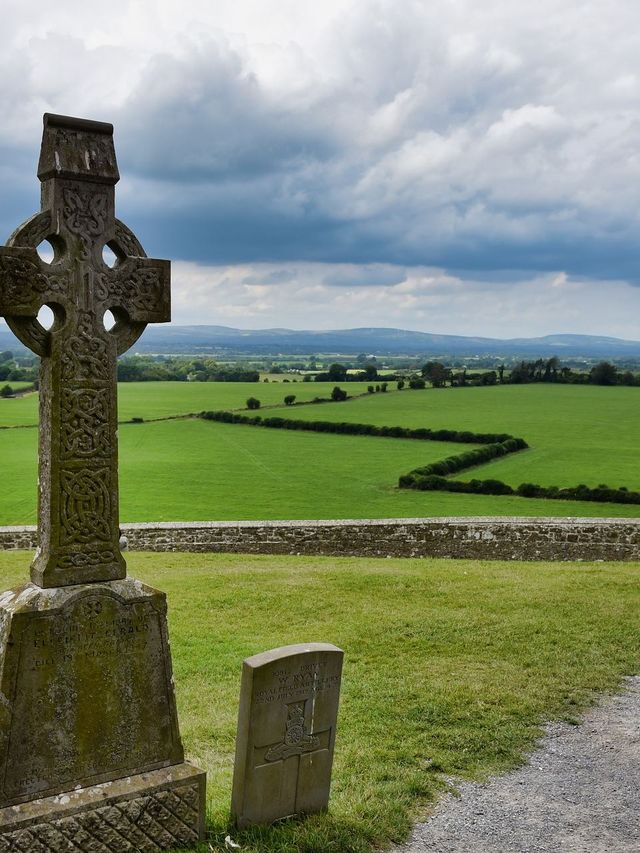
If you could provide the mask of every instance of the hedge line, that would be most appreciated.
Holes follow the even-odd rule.
[[[570,488],[523,483],[516,488],[496,479],[462,481],[445,478],[451,474],[527,448],[526,440],[505,434],[475,433],[467,431],[419,429],[341,422],[297,420],[279,417],[250,416],[227,411],[204,411],[198,417],[208,420],[273,428],[359,435],[367,435],[437,441],[480,444],[484,446],[415,469],[399,478],[399,487],[417,490],[516,496],[534,498],[640,504],[640,494],[622,487],[617,489],[602,485],[593,489],[583,484]]]
[[[427,477],[436,476],[442,477],[489,461],[496,458],[527,448],[527,444],[522,438],[507,438],[504,442],[495,443],[435,462],[423,467],[415,469],[400,478],[399,485],[403,488],[419,488],[413,485],[413,481],[419,481]]]
[[[204,411],[199,414],[199,418],[227,423],[243,424],[271,428],[276,428],[357,435],[371,435],[375,436],[458,443],[482,444],[492,446],[497,445],[505,445],[512,441],[520,443],[518,448],[509,448],[509,453],[513,449],[520,449],[527,446],[523,439],[516,439],[507,434],[477,433],[445,429],[433,430],[426,428],[413,429],[397,426],[389,427],[347,422],[315,421],[300,420],[278,417],[250,416],[227,411]],[[495,453],[488,458],[502,454]]]
[[[511,495],[530,498],[607,502],[629,504],[640,504],[640,492],[629,491],[624,487],[616,489],[603,485],[593,488],[581,484],[575,487],[563,488],[555,486],[544,487],[536,484],[524,483],[515,489],[504,482],[495,479],[463,481],[449,480],[437,475],[416,476],[417,470],[400,478],[399,484],[400,488],[409,488],[428,491],[440,491],[498,495]]]

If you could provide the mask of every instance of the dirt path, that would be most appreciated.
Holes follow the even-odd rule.
[[[602,705],[589,711],[579,726],[555,723],[547,726],[546,735],[526,766],[483,784],[463,783],[458,786],[460,798],[447,795],[427,822],[417,825],[409,843],[396,849],[396,853],[566,853],[638,853],[640,849],[640,675],[626,680],[624,694],[604,700]]]

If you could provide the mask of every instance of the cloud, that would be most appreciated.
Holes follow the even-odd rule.
[[[428,320],[425,299],[441,299],[419,270],[436,269],[457,300],[455,280],[471,283],[486,297],[489,282],[506,304],[533,281],[548,281],[561,270],[570,281],[589,280],[593,299],[578,307],[592,321],[618,323],[595,297],[597,285],[619,296],[640,282],[640,5],[621,0],[586,6],[581,0],[539,0],[535,8],[502,1],[389,0],[281,0],[275,5],[256,0],[182,0],[116,0],[108,5],[61,0],[48,11],[34,0],[10,0],[0,38],[0,148],[4,198],[0,220],[7,233],[38,204],[35,171],[43,110],[113,120],[122,179],[118,192],[119,215],[137,231],[150,254],[195,262],[209,269],[246,270],[226,296],[239,312],[258,309],[241,301],[250,287],[265,317],[276,303],[291,318],[296,310],[275,292],[293,293],[297,283],[280,272],[314,264],[323,274],[304,285],[325,299],[368,299],[386,325],[390,303],[411,306],[416,320]],[[548,322],[559,315],[547,298]]]
[[[326,329],[372,326],[398,327],[447,334],[482,335],[505,338],[567,332],[590,334],[606,333],[623,338],[637,339],[637,317],[640,310],[640,290],[623,282],[573,278],[563,271],[520,278],[516,287],[507,282],[458,277],[438,268],[381,266],[390,284],[365,283],[369,267],[315,263],[225,265],[207,266],[176,261],[173,265],[173,319],[179,324],[207,323],[253,329],[275,327]],[[335,276],[354,284],[337,287],[332,282]]]

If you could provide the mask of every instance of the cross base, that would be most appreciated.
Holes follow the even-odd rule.
[[[205,773],[185,762],[170,767],[23,803],[19,806],[11,806],[0,810],[0,853],[69,853],[80,850],[90,850],[96,853],[110,853],[115,850],[148,853],[193,845],[204,839],[205,795]]]

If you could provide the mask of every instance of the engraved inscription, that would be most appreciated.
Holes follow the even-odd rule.
[[[83,568],[96,566],[104,564],[112,564],[116,558],[116,553],[112,550],[107,549],[88,552],[84,551],[67,554],[62,553],[59,559],[59,565],[63,568]]]
[[[12,713],[1,794],[7,804],[65,789],[65,784],[93,784],[109,776],[141,771],[183,760],[172,709],[172,688],[166,666],[162,617],[148,599],[125,604],[103,591],[77,597],[59,613],[30,615],[19,638],[20,656],[12,701]]]
[[[281,668],[273,673],[274,677],[272,684],[256,693],[255,700],[257,704],[277,702],[285,702],[299,695],[317,694],[334,689],[339,689],[340,683],[340,675],[325,672],[324,665],[320,662],[302,664],[299,669],[291,671],[287,668]]]

